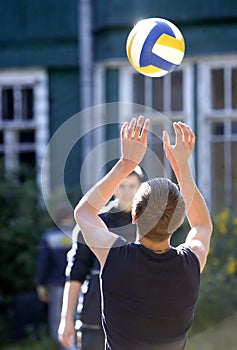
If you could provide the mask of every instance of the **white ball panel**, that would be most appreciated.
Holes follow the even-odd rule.
[[[153,53],[169,62],[173,63],[178,65],[182,61],[184,54],[183,52],[174,48],[163,45],[157,44],[155,44],[152,51]]]

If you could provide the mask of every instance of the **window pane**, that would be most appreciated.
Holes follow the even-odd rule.
[[[224,123],[222,122],[215,122],[213,123],[212,124],[212,134],[215,135],[224,135]]]
[[[233,68],[235,69],[232,69],[232,108],[237,109],[237,68]]]
[[[181,71],[176,71],[171,73],[171,110],[174,111],[182,111],[183,109],[183,72]]]
[[[4,168],[5,157],[4,152],[0,151],[0,165],[1,169],[5,169]]]
[[[21,90],[22,94],[22,119],[24,120],[28,120],[33,119],[33,103],[34,105],[33,96],[33,89],[31,88],[25,88]]]
[[[152,108],[160,112],[162,112],[164,109],[164,104],[163,106],[164,100],[164,79],[162,78],[158,78],[156,79],[152,79]]]
[[[4,142],[4,134],[2,130],[0,133],[0,144],[1,146]]]
[[[14,118],[14,100],[13,89],[11,88],[4,88],[2,91],[2,116],[3,120],[13,120]]]
[[[215,109],[223,109],[224,107],[224,70],[222,69],[212,69],[211,72],[211,83],[212,103],[212,108]]]
[[[27,165],[31,167],[32,168],[34,168],[36,163],[35,162],[36,158],[35,156],[35,152],[33,151],[28,151],[26,152],[20,152],[19,155],[19,161],[21,165]]]
[[[232,162],[232,207],[233,211],[237,212],[237,171],[236,162],[237,146],[237,142],[232,142],[231,146]]]
[[[232,123],[231,130],[232,134],[237,134],[237,121],[233,121]]]
[[[20,182],[24,182],[28,179],[30,178],[35,180],[36,176],[36,156],[34,151],[25,151],[23,152],[19,152],[18,157],[20,168],[21,171],[19,175],[19,180]]]
[[[3,131],[0,131],[0,168],[4,163],[4,135]]]
[[[212,175],[211,179],[212,185],[212,202],[214,214],[221,210],[225,205],[225,200],[224,179],[224,146],[223,142],[219,142],[217,143],[212,143],[211,148],[211,159],[212,165],[211,163]]]
[[[35,139],[35,134],[34,130],[27,130],[25,131],[21,131],[19,134],[19,142],[22,143],[34,143]]]
[[[140,74],[134,74],[133,77],[133,101],[135,104],[139,104],[144,105],[145,98],[144,95],[144,90],[145,92],[144,85],[144,77]],[[135,107],[134,113],[139,112],[140,110],[140,108],[138,112]]]

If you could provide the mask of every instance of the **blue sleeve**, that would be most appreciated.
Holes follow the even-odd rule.
[[[47,285],[48,279],[48,273],[50,266],[50,251],[47,243],[46,234],[44,234],[41,239],[40,242],[38,254],[36,270],[37,270],[36,279],[36,285]]]
[[[84,282],[91,269],[92,269],[95,257],[91,250],[90,250],[86,244],[79,242],[79,239],[73,243],[71,250],[68,252],[67,257],[66,278],[67,280],[71,280],[78,281],[82,283]]]

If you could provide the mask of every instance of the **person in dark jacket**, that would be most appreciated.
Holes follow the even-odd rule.
[[[164,130],[163,137],[163,145],[166,156],[176,176],[179,186],[166,178],[156,178],[150,179],[142,184],[135,195],[132,207],[132,219],[136,226],[137,241],[131,243],[111,231],[99,217],[99,212],[121,182],[142,160],[145,154],[147,146],[147,138],[150,121],[141,116],[123,124],[121,131],[121,157],[112,169],[96,184],[91,188],[79,202],[74,211],[75,219],[81,230],[87,244],[96,256],[100,263],[100,276],[102,299],[102,321],[106,336],[106,350],[184,350],[188,332],[192,323],[199,293],[200,275],[206,264],[212,231],[212,224],[209,212],[204,199],[199,190],[193,178],[189,162],[189,158],[195,145],[195,136],[192,130],[184,123],[178,122],[173,123],[175,134],[175,144],[171,146],[168,133]],[[185,211],[191,227],[184,243],[172,248],[170,241],[173,234],[183,222]]]
[[[72,213],[62,204],[56,206],[55,211],[55,220],[59,225],[59,227],[56,225],[42,235],[39,248],[37,260],[37,267],[36,286],[39,298],[42,302],[47,303],[49,329],[52,338],[55,342],[55,346],[59,347],[63,350],[67,349],[58,342],[57,332],[59,323],[62,304],[63,290],[65,282],[65,269],[67,262],[67,254],[71,246],[71,233],[74,222]],[[75,349],[75,346],[72,345],[70,349]]]
[[[83,241],[83,237],[76,227],[74,235],[79,235],[78,239],[73,243],[71,251],[68,254],[68,263],[66,271],[67,281],[65,285],[64,298],[60,327],[59,328],[59,339],[65,346],[69,346],[75,333],[74,328],[74,315],[81,287],[84,281],[88,281],[87,291],[83,296],[83,305],[80,317],[82,324],[79,335],[78,345],[80,345],[82,350],[104,350],[105,342],[104,332],[102,328],[101,313],[101,304],[99,280],[99,275],[100,267],[99,262],[93,253]],[[111,201],[103,210],[100,216],[105,223],[113,232],[117,233],[131,242],[135,240],[135,225],[132,224],[131,211],[131,205],[134,195],[143,180],[143,172],[139,166],[120,184],[114,195],[116,200]]]

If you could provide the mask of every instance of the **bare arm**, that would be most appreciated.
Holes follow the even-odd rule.
[[[84,196],[75,209],[75,218],[83,234],[87,244],[97,257],[103,267],[109,251],[118,236],[110,232],[98,215],[100,211],[109,200],[122,180],[128,176],[140,162],[145,154],[147,143],[147,136],[149,124],[149,120],[144,121],[144,117],[140,117],[138,121],[134,117],[129,124],[125,122],[121,130],[121,158],[107,175],[100,181]]]
[[[78,299],[81,287],[81,283],[77,281],[67,281],[65,284],[64,291],[62,307],[61,315],[61,319],[58,332],[59,339],[62,344],[66,347],[70,348],[75,341],[75,333],[74,316],[76,308],[78,303]]]
[[[185,203],[187,216],[191,227],[191,229],[186,238],[186,244],[192,249],[199,259],[201,272],[205,266],[210,244],[210,240],[212,232],[212,224],[209,212],[204,199],[199,190],[193,178],[188,161],[195,144],[195,136],[191,129],[185,124],[180,122],[178,123],[174,123],[174,127],[176,135],[176,142],[174,146],[170,145],[169,137],[167,133],[165,132],[163,137],[165,153],[174,171],[178,181],[182,195],[184,199]]]

